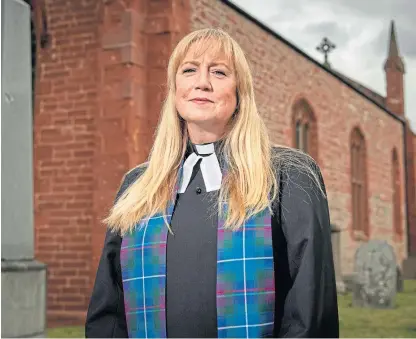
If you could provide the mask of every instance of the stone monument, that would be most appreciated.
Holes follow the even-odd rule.
[[[44,337],[46,321],[46,266],[34,260],[33,173],[32,91],[31,80],[31,44],[30,7],[22,0],[6,0],[1,2],[2,47],[1,52],[2,71],[1,76],[2,85],[1,98],[1,138],[2,146],[1,159],[2,163],[1,172],[2,191],[1,208],[1,287],[2,291],[1,306],[1,337]]]
[[[398,265],[397,269],[397,273],[396,288],[397,292],[403,292],[404,290],[404,283],[402,271]]]
[[[333,255],[334,264],[336,280],[336,284],[337,292],[342,294],[346,293],[346,287],[344,282],[343,281],[341,273],[341,260],[340,247],[341,249],[340,242],[340,237],[341,229],[335,225],[331,223],[331,239]]]
[[[397,282],[397,264],[395,254],[393,248],[386,241],[376,240],[372,240],[360,246],[355,255],[355,278],[353,290],[353,306],[376,308],[390,308],[394,307],[395,298],[397,290],[396,284]]]

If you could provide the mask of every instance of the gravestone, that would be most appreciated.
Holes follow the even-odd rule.
[[[390,308],[394,307],[395,298],[397,290],[396,284],[397,282],[397,264],[395,254],[393,249],[386,241],[376,240],[372,240],[360,246],[355,255],[355,278],[353,290],[353,306],[376,308]]]
[[[396,288],[397,292],[403,292],[404,288],[404,283],[403,278],[402,271],[398,265],[397,267],[397,277]]]
[[[340,237],[341,229],[335,225],[331,223],[331,238],[333,257],[335,273],[336,280],[336,284],[337,292],[341,294],[345,293],[346,291],[346,287],[343,281],[341,273],[341,268]]]
[[[2,145],[1,158],[1,187],[2,191],[1,208],[1,287],[2,291],[1,306],[1,337],[44,337],[46,324],[46,266],[34,260],[33,174],[32,113],[31,56],[31,45],[30,8],[25,2],[18,0],[1,1],[2,48],[1,53],[2,70],[1,75],[2,86],[1,95],[1,141]]]
[[[409,279],[416,280],[416,253],[409,253],[409,255],[403,262],[403,279]],[[415,238],[415,243],[416,241],[416,235]],[[416,229],[415,232],[416,234]],[[416,243],[415,246],[416,248]]]

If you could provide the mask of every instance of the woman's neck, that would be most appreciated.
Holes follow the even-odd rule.
[[[193,144],[203,144],[215,142],[219,140],[223,137],[223,131],[218,132],[219,129],[215,129],[209,130],[202,129],[197,126],[193,125],[188,125],[187,127],[188,131],[188,135],[190,140]]]

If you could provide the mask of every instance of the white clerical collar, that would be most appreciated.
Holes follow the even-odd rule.
[[[222,180],[222,174],[217,156],[216,157],[214,143],[208,143],[210,144],[194,145],[196,152],[193,152],[185,161],[183,167],[182,181],[178,193],[184,193],[189,184],[192,175],[193,169],[197,162],[201,159],[200,167],[204,181],[207,192],[214,191],[220,189]]]

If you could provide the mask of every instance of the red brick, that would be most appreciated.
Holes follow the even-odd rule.
[[[53,147],[49,146],[35,146],[34,150],[35,154],[35,156],[40,158],[43,159],[48,159],[52,157],[52,155]]]
[[[53,160],[55,161],[42,161],[41,164],[42,167],[59,167],[64,165],[64,162],[63,161],[59,161]]]
[[[91,202],[85,203],[87,202],[81,202],[79,203],[67,203],[66,206],[67,209],[84,209],[90,207],[92,207],[92,203]]]
[[[56,40],[39,60],[43,67],[39,67],[38,78],[39,93],[36,106],[42,112],[35,121],[34,134],[35,151],[34,155],[36,208],[35,212],[36,228],[36,256],[47,263],[49,272],[48,293],[49,316],[66,310],[64,303],[58,300],[55,288],[65,285],[67,276],[77,277],[77,270],[62,270],[63,258],[59,256],[59,249],[68,239],[68,231],[73,237],[74,245],[80,248],[88,248],[88,228],[91,218],[85,217],[84,229],[73,223],[80,215],[92,215],[92,186],[86,179],[91,178],[94,149],[94,123],[91,109],[96,107],[98,50],[98,18],[96,14],[97,2],[88,0],[73,6],[63,6],[57,1],[47,2],[50,35]],[[69,290],[63,292],[69,300],[74,301],[73,308],[81,312],[85,311],[85,296],[79,295],[81,287],[89,284],[90,275],[85,275],[83,279],[75,281],[78,297],[72,296]],[[74,256],[84,255],[84,265],[88,265],[87,254],[78,253]],[[42,224],[38,223],[38,213],[44,213]],[[76,190],[64,196],[59,192]],[[58,236],[60,232],[65,232],[67,237]],[[67,211],[68,206],[77,210]],[[84,176],[85,170],[90,176]],[[90,159],[81,160],[84,156]],[[71,260],[70,256],[65,259]]]
[[[73,311],[79,311],[80,306],[79,305],[84,303],[85,298],[81,296],[80,296],[76,298],[74,297],[61,299],[59,300],[62,305],[64,305],[64,310]],[[69,300],[74,300],[74,298],[76,303],[73,304],[68,301]],[[83,308],[87,307],[85,306],[87,305],[83,305]]]
[[[48,202],[46,203],[39,203],[38,206],[39,210],[46,210],[51,211],[49,210],[54,210],[62,208],[62,203],[56,202]]]
[[[65,160],[71,157],[72,156],[72,152],[70,151],[54,151],[54,153],[53,158],[56,159],[65,159]],[[79,137],[76,138],[79,139]]]
[[[74,151],[74,155],[77,159],[77,157],[81,158],[84,157],[88,157],[88,158],[93,156],[94,155],[94,151],[92,150],[84,150],[80,151],[76,150]]]

